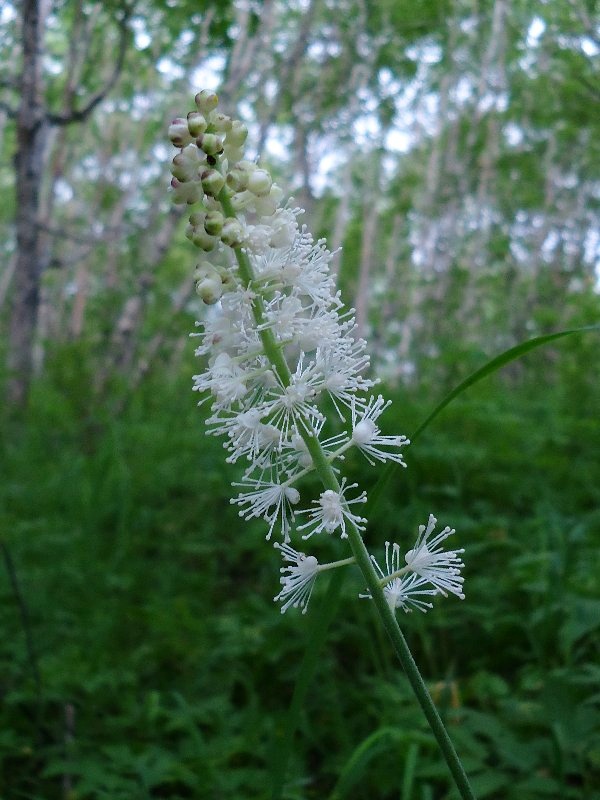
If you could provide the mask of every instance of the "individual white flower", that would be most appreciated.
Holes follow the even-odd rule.
[[[431,539],[429,539],[437,522],[434,516],[430,514],[427,525],[419,525],[419,534],[414,547],[405,554],[406,565],[414,572],[436,587],[439,592],[445,596],[450,592],[463,600],[465,596],[462,590],[464,579],[460,574],[460,570],[465,567],[459,556],[465,549],[443,551],[440,546],[444,540],[456,532],[448,526]]]
[[[390,405],[392,401],[385,401],[380,394],[377,398],[370,396],[367,406],[359,406],[353,398],[351,407],[352,423],[352,441],[360,450],[371,464],[374,465],[373,458],[383,462],[390,460],[406,467],[402,454],[386,448],[399,448],[411,444],[405,435],[395,436],[382,435],[376,421],[386,408]]]
[[[298,527],[298,531],[313,527],[308,534],[303,535],[303,539],[310,538],[313,534],[323,532],[331,533],[341,528],[341,538],[347,538],[346,525],[347,520],[359,530],[365,530],[364,524],[367,520],[351,512],[349,505],[366,502],[366,492],[361,493],[358,497],[348,500],[345,496],[346,491],[358,487],[356,483],[346,486],[346,479],[343,478],[339,493],[327,488],[321,495],[318,501],[312,501],[315,508],[302,510],[297,513],[306,513],[310,514],[310,520],[303,525]]]
[[[339,405],[350,408],[354,402],[358,407],[365,402],[357,398],[357,393],[373,386],[374,382],[361,376],[361,371],[369,365],[369,356],[360,351],[364,350],[364,340],[358,340],[351,348],[333,347],[325,340],[317,350],[315,358],[316,365],[323,375],[322,389],[329,394],[339,416],[343,421],[344,415]]]
[[[384,587],[384,591],[388,604],[392,610],[400,608],[406,613],[410,613],[414,608],[426,613],[428,609],[432,609],[432,604],[421,599],[422,596],[432,596],[436,594],[436,589],[424,588],[429,586],[428,581],[412,572],[410,575],[394,579]]]
[[[247,490],[229,501],[241,507],[239,515],[247,520],[261,517],[269,523],[269,529],[265,539],[270,540],[276,522],[280,523],[285,542],[289,541],[290,524],[294,519],[293,507],[300,501],[300,495],[297,489],[288,485],[246,477],[244,481],[233,485]]]
[[[437,594],[437,588],[427,588],[428,580],[414,573],[407,574],[394,577],[389,577],[401,571],[401,551],[399,545],[395,543],[390,547],[391,542],[386,542],[386,572],[384,573],[373,555],[371,559],[382,579],[391,578],[383,587],[384,594],[392,612],[397,608],[401,608],[405,613],[409,613],[415,608],[425,613],[434,606],[430,603],[420,598],[424,596],[433,596]],[[362,598],[372,598],[370,592],[358,596]]]
[[[279,209],[273,214],[269,220],[269,226],[271,230],[270,246],[273,248],[282,248],[290,246],[294,240],[295,235],[297,228],[296,218],[297,214],[303,211],[300,209],[293,209],[285,207]]]
[[[315,369],[313,363],[304,368],[303,354],[301,354],[296,369],[287,386],[280,382],[271,389],[267,390],[265,399],[261,406],[261,411],[281,433],[281,443],[290,438],[293,433],[297,432],[297,426],[303,422],[310,425],[324,418],[315,405],[321,375]]]
[[[193,389],[202,392],[209,388],[214,398],[214,406],[221,408],[227,407],[244,397],[248,391],[245,372],[227,353],[221,352],[215,359],[209,371],[201,375],[193,375],[195,383]]]
[[[209,428],[208,432],[214,435],[227,435],[229,440],[223,446],[231,453],[226,459],[228,463],[235,463],[239,458],[246,456],[250,461],[262,463],[274,448],[278,446],[280,435],[278,430],[272,425],[262,422],[262,412],[257,408],[251,408],[247,411],[239,412],[227,417],[215,415],[207,419],[206,423]]]
[[[314,310],[302,315],[298,315],[295,321],[295,339],[299,348],[305,353],[309,353],[315,350],[325,342],[333,342],[339,338],[340,334],[339,318],[336,312],[332,310],[319,310],[315,314]]]
[[[269,225],[252,225],[242,222],[243,238],[243,245],[245,250],[249,253],[262,253],[268,249],[272,231]]]
[[[290,440],[284,444],[284,447],[282,452],[284,457],[289,455],[293,461],[303,468],[310,468],[312,465],[312,459],[306,443],[297,431],[292,435]],[[345,434],[343,433],[327,439],[320,440],[321,448],[324,454],[325,458],[330,459],[335,451],[345,439]],[[313,431],[316,438],[320,436],[325,420],[321,419],[316,421],[313,425]]]
[[[301,230],[296,227],[296,235],[288,250],[287,257],[282,264],[281,275],[282,280],[292,286],[296,292],[308,296],[317,305],[330,305],[333,297],[335,284],[329,270],[329,265],[334,255],[325,247],[325,240],[320,240],[315,243],[311,235],[304,226]]]
[[[278,291],[275,296],[266,306],[265,311],[265,315],[267,322],[264,327],[270,327],[274,334],[278,340],[289,340],[295,338],[298,325],[297,321],[300,317],[303,311],[303,307],[299,298],[282,294]]]
[[[278,595],[274,597],[274,601],[284,601],[281,610],[282,615],[290,607],[302,607],[302,614],[306,613],[315,580],[319,570],[319,564],[316,558],[297,551],[287,544],[275,543],[275,547],[281,550],[284,561],[290,562],[291,566],[285,566],[280,569],[281,575],[280,582],[282,587]]]

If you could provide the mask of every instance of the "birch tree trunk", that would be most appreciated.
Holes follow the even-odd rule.
[[[41,45],[44,26],[44,3],[39,0],[22,0],[22,50],[21,97],[16,120],[16,151],[15,160],[16,194],[16,220],[17,257],[14,279],[13,307],[9,326],[8,357],[9,377],[7,391],[9,404],[20,405],[25,402],[32,374],[32,347],[35,334],[40,294],[40,278],[43,268],[40,230],[38,226],[40,202],[40,192],[48,127],[45,111],[42,105]]]

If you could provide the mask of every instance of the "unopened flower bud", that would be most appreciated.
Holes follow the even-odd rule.
[[[228,172],[226,179],[227,186],[235,192],[244,190],[247,185],[248,175],[246,172],[235,167]]]
[[[226,132],[230,130],[232,126],[232,121],[230,116],[220,113],[213,115],[212,122],[215,129],[219,132]]]
[[[241,160],[234,166],[238,169],[249,174],[258,168],[256,164],[252,161],[246,160]]]
[[[193,167],[189,162],[184,159],[181,159],[180,156],[176,156],[172,161],[171,170],[173,177],[182,182],[191,181],[198,177],[198,172],[197,167]]]
[[[171,187],[173,188],[172,201],[176,204],[192,204],[197,202],[202,198],[203,194],[202,188],[200,182],[190,181],[182,182],[174,177],[171,182]]]
[[[270,216],[274,214],[283,196],[282,190],[275,184],[273,184],[267,196],[256,198],[255,207],[256,212],[262,216]]]
[[[198,109],[202,114],[206,115],[216,108],[218,104],[218,98],[217,94],[209,90],[203,90],[195,95],[195,102]]]
[[[218,276],[218,272],[216,267],[208,261],[204,260],[196,265],[193,275],[194,280],[198,281],[207,278],[214,278]]]
[[[226,135],[226,145],[231,145],[237,147],[241,147],[245,142],[248,135],[248,130],[246,125],[240,120],[233,120],[231,126]]]
[[[209,305],[215,304],[221,297],[223,293],[223,285],[219,276],[215,278],[206,278],[196,283],[196,291],[203,301],[205,303]]]
[[[231,201],[232,206],[236,212],[244,210],[246,208],[256,200],[256,197],[251,192],[246,190],[246,191],[237,192],[232,196]]]
[[[205,132],[208,126],[207,122],[203,114],[196,111],[188,112],[187,119],[187,125],[189,133],[192,137],[196,137]]]
[[[216,269],[221,279],[223,286],[223,291],[229,291],[235,289],[237,285],[235,279],[230,270],[222,266],[218,266],[214,269]]]
[[[272,181],[271,177],[267,171],[262,169],[255,169],[248,177],[247,187],[249,191],[258,196],[265,196],[271,191]]]
[[[193,244],[206,252],[213,250],[218,243],[218,239],[210,235],[206,230],[204,226],[205,220],[208,215],[204,212],[198,212],[191,215],[189,219],[189,223],[185,231],[186,236]]]
[[[212,197],[216,197],[223,187],[225,183],[225,179],[219,171],[215,169],[206,169],[201,175],[202,186],[206,194]]]
[[[224,147],[224,154],[228,161],[228,162],[233,164],[237,162],[242,158],[243,154],[243,149],[238,146],[233,146],[227,143],[226,140]]]
[[[168,130],[168,136],[173,145],[177,147],[184,147],[192,142],[193,140],[188,129],[186,120],[182,118],[175,118],[172,122]]]
[[[204,228],[209,235],[214,236],[219,236],[222,230],[224,222],[224,216],[217,210],[213,210],[208,213],[204,221]]]
[[[197,179],[199,175],[199,170],[205,163],[204,158],[196,146],[190,143],[180,151],[172,160],[171,172],[175,178],[181,181],[191,181]]]
[[[219,154],[223,152],[223,139],[221,136],[211,133],[203,133],[198,136],[196,140],[197,146],[205,153],[210,156]]]
[[[208,260],[198,263],[193,276],[196,281],[196,291],[206,304],[214,304],[219,300],[223,293],[223,282],[219,272]]]
[[[192,213],[189,218],[189,222],[192,227],[196,227],[203,226],[206,215],[206,211],[197,211]]]
[[[241,246],[243,239],[243,230],[241,225],[235,218],[227,218],[222,229],[220,238],[224,244],[233,248]]]
[[[217,237],[210,236],[204,229],[197,229],[194,234],[191,240],[195,246],[207,252],[214,250],[217,245],[218,241]]]

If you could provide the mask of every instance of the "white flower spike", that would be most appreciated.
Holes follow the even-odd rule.
[[[232,500],[245,520],[260,519],[266,524],[266,539],[279,534],[284,562],[278,601],[282,601],[282,611],[298,606],[305,613],[317,572],[353,563],[355,556],[320,566],[315,557],[294,550],[290,542],[297,533],[305,540],[323,532],[351,539],[354,553],[366,522],[355,507],[366,502],[366,494],[340,474],[346,452],[355,447],[372,464],[390,461],[405,467],[402,449],[410,443],[404,435],[382,435],[378,420],[391,403],[370,392],[378,381],[364,375],[370,366],[365,341],[357,337],[354,309],[345,309],[330,269],[333,256],[322,239],[315,241],[307,228],[297,223],[302,210],[282,202],[283,193],[263,166],[244,158],[247,125],[217,111],[218,96],[207,89],[195,95],[196,109],[172,121],[168,135],[177,152],[171,164],[173,202],[193,206],[184,235],[201,253],[193,274],[197,292],[209,310],[199,327],[197,353],[205,365],[194,378],[194,388],[211,407],[207,422],[208,433],[224,437],[228,463],[244,462],[245,469]],[[428,610],[430,596],[450,593],[463,598],[460,550],[443,551],[441,545],[454,531],[448,528],[434,536],[435,517],[431,517],[401,565],[399,546],[386,544],[387,576],[378,568],[384,593],[392,608]],[[299,480],[317,471],[323,488],[310,506],[302,508]],[[334,428],[323,412],[324,402],[332,404],[341,423]]]

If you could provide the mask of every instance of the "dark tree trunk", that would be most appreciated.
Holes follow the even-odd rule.
[[[32,373],[32,353],[38,313],[42,264],[41,239],[38,224],[41,185],[47,125],[41,94],[41,46],[43,27],[43,3],[38,0],[22,0],[22,36],[23,62],[21,78],[21,98],[17,116],[17,136],[15,162],[16,192],[16,215],[17,259],[14,280],[13,306],[9,331],[8,356],[9,379],[8,384],[8,399],[11,404],[22,404],[26,400]]]

